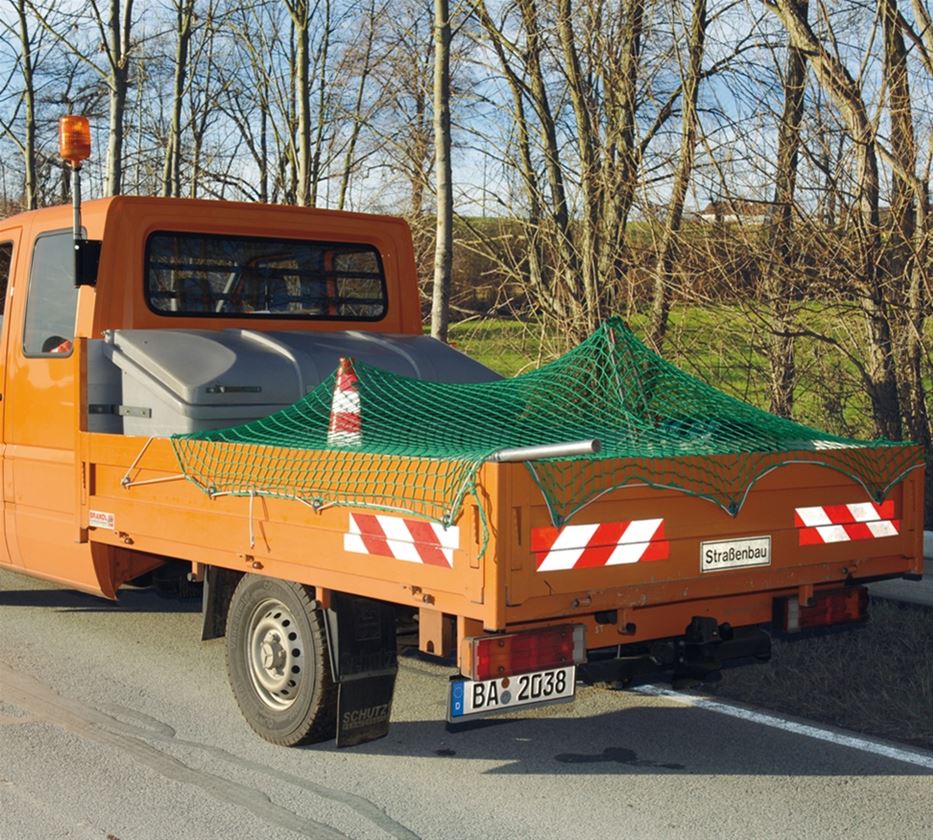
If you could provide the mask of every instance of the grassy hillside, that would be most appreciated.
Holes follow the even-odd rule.
[[[731,395],[764,409],[769,408],[769,378],[765,347],[766,335],[743,308],[731,305],[675,306],[664,356],[682,369]],[[860,385],[854,365],[839,352],[828,350],[825,343],[812,339],[799,339],[797,343],[798,386],[796,396],[795,419],[837,433],[863,437],[873,436],[869,401]],[[565,346],[558,335],[542,328],[539,324],[497,319],[479,319],[456,323],[451,330],[451,339],[458,348],[504,375],[510,376],[535,368],[557,356]],[[829,323],[834,316],[828,312],[824,316],[826,332],[849,329],[852,325]],[[644,317],[636,316],[629,323],[638,335],[642,333]]]

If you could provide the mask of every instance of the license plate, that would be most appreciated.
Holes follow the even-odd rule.
[[[448,714],[448,719],[454,721],[468,716],[489,714],[497,712],[509,711],[516,708],[572,699],[575,692],[575,665],[560,668],[482,681],[458,679],[451,681]]]
[[[700,548],[700,567],[701,573],[724,571],[731,569],[771,565],[771,536],[761,536],[713,542],[702,542]]]

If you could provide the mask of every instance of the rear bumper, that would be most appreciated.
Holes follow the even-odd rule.
[[[728,624],[718,624],[715,619],[695,617],[681,636],[632,645],[622,645],[615,651],[591,651],[590,659],[578,668],[579,678],[590,683],[613,682],[627,684],[636,679],[659,675],[668,675],[676,688],[701,680],[730,663],[743,660],[769,661],[771,652],[771,637],[765,630],[757,626],[734,628]]]
[[[839,559],[831,562],[781,568],[770,567],[738,573],[738,579],[748,590],[722,594],[722,578],[706,576],[674,582],[647,582],[639,586],[554,595],[521,605],[507,625],[509,630],[527,629],[539,623],[583,623],[587,632],[587,647],[591,649],[679,636],[695,616],[707,616],[736,627],[771,623],[775,599],[797,596],[806,602],[814,592],[875,581],[898,578],[910,574],[911,560],[901,555],[881,557]]]

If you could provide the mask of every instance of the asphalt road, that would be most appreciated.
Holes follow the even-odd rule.
[[[242,722],[226,683],[222,642],[199,643],[197,605],[163,601],[151,593],[131,592],[119,606],[0,571],[0,840],[220,838],[459,838],[714,838],[892,838],[933,836],[933,755],[890,748],[829,731],[705,707],[684,705],[678,698],[580,688],[576,704],[545,709],[453,734],[443,723],[447,669],[415,659],[403,660],[389,738],[357,748],[339,751],[331,744],[290,750],[263,743]]]

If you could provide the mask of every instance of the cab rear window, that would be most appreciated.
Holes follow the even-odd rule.
[[[387,310],[385,278],[378,251],[370,245],[256,237],[160,232],[152,234],[147,243],[145,280],[148,305],[157,313],[167,315],[230,318],[293,318],[315,320],[379,320]]]

